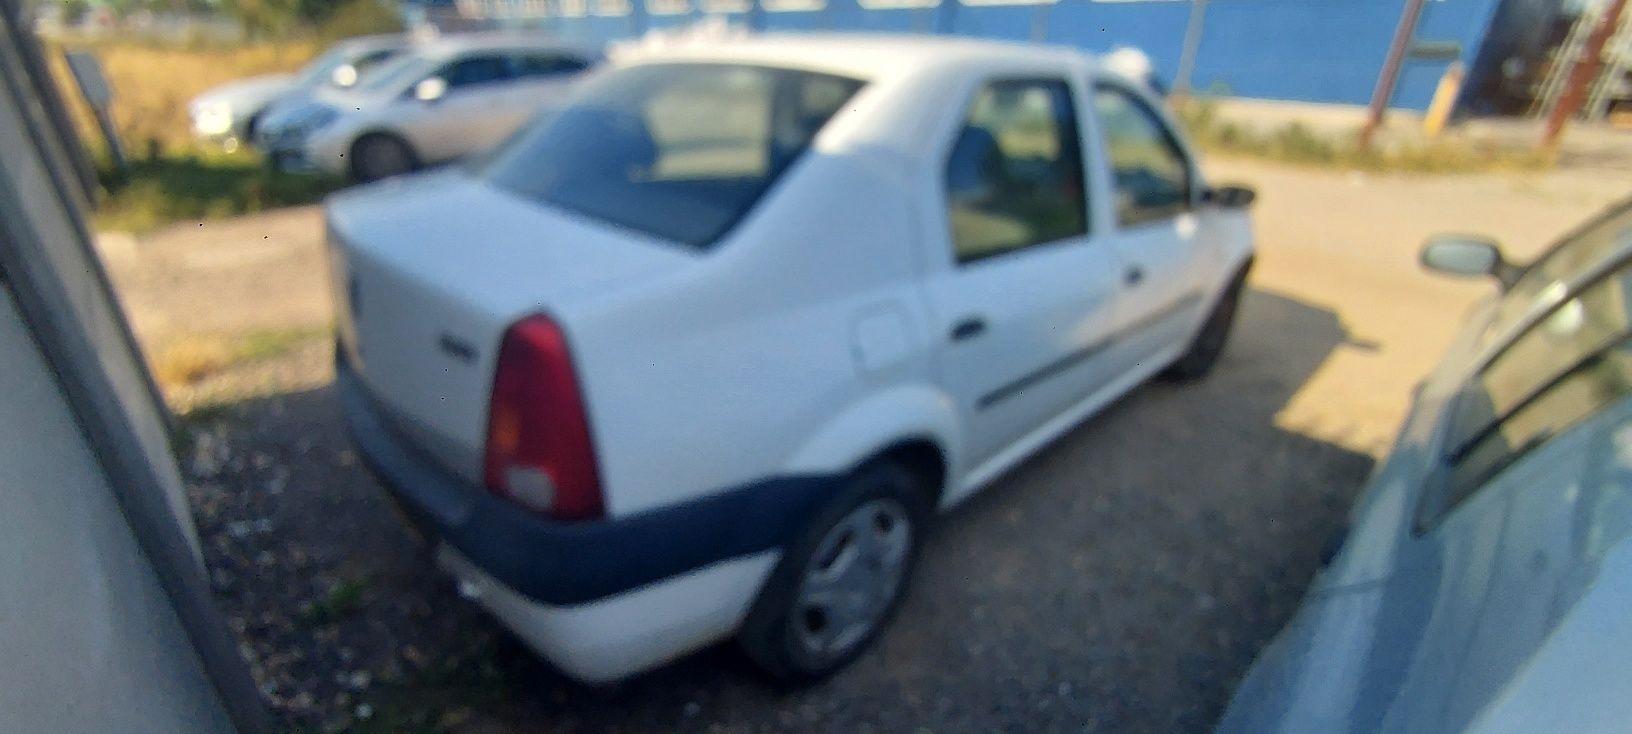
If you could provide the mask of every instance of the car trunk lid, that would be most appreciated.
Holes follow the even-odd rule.
[[[453,472],[479,482],[489,400],[498,348],[508,327],[530,313],[549,313],[571,339],[573,310],[615,292],[684,267],[695,258],[686,250],[536,205],[453,170],[336,196],[329,206],[331,271],[341,355],[385,416],[401,434]],[[582,381],[594,379],[584,365],[577,365]]]

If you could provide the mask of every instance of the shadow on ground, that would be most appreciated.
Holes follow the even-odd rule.
[[[890,731],[1049,730],[1186,732],[1208,730],[1254,654],[1288,618],[1372,462],[1369,457],[1275,426],[1275,414],[1349,336],[1333,312],[1257,289],[1248,294],[1232,344],[1217,372],[1201,384],[1145,386],[1060,440],[947,518],[930,538],[913,591],[879,647],[827,683],[801,692],[770,688],[726,645],[619,685],[594,689],[567,682],[525,653],[481,613],[459,598],[401,526],[353,455],[329,388],[237,404],[205,421],[194,490],[208,557],[224,606],[257,651],[272,694],[297,726],[341,725],[363,712],[356,729],[385,731]]]

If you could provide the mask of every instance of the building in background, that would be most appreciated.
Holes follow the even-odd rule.
[[[1371,98],[1406,0],[402,0],[412,13],[443,25],[522,25],[547,28],[572,41],[606,42],[718,17],[756,31],[872,31],[937,33],[1066,44],[1097,52],[1133,45],[1151,55],[1159,75],[1201,93],[1254,98],[1363,105]],[[1391,104],[1398,108],[1426,110],[1442,75],[1455,62],[1470,70],[1461,109],[1478,114],[1523,114],[1551,65],[1550,58],[1590,0],[1428,0]],[[1195,47],[1186,60],[1187,33]]]

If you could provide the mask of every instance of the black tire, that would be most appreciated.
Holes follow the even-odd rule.
[[[924,532],[932,514],[928,492],[919,479],[897,462],[883,460],[870,463],[851,474],[837,495],[817,512],[797,539],[791,543],[760,594],[738,634],[738,642],[753,662],[775,679],[788,685],[806,685],[822,680],[850,663],[869,647],[893,617],[910,584]],[[819,652],[808,643],[813,609],[800,609],[801,591],[808,577],[825,563],[814,558],[841,523],[875,508],[900,508],[907,536],[904,561],[886,601],[866,605],[878,611],[866,614],[871,620],[864,631],[839,647]]]
[[[363,136],[354,142],[348,155],[351,159],[350,166],[353,178],[361,182],[371,182],[411,172],[419,167],[418,158],[407,142],[394,135],[383,133],[372,133]]]
[[[1160,373],[1159,378],[1171,382],[1187,382],[1199,380],[1207,376],[1217,363],[1225,348],[1243,292],[1247,272],[1244,268],[1233,280],[1216,304],[1185,353]]]

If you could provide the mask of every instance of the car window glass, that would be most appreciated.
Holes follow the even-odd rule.
[[[1524,317],[1548,288],[1578,276],[1585,270],[1600,262],[1618,250],[1632,246],[1632,206],[1625,206],[1568,235],[1529,266],[1506,292],[1487,331],[1487,336],[1503,332]]]
[[[953,248],[958,262],[966,262],[1085,234],[1087,223],[1081,150],[1071,91],[1063,80],[1008,80],[990,83],[976,93],[967,117],[950,151],[945,168],[945,187]]]
[[[1112,86],[1100,85],[1095,90],[1094,105],[1112,174],[1118,223],[1126,227],[1170,218],[1190,208],[1191,186],[1187,159],[1163,121],[1141,101],[1128,92]]]
[[[1516,339],[1465,386],[1455,401],[1446,431],[1447,458],[1451,472],[1443,509],[1454,507],[1518,458],[1632,390],[1632,273],[1632,267],[1607,276],[1562,304]]]
[[[808,147],[818,132],[863,84],[857,80],[803,71],[743,65],[670,63],[638,66],[594,76],[562,107],[540,118],[480,163],[481,175],[519,194],[590,217],[696,247],[710,244],[731,227]]]
[[[486,55],[466,58],[450,63],[437,74],[447,82],[449,90],[474,86],[506,79],[511,75],[511,68],[507,58],[496,55]]]
[[[383,49],[367,53],[352,62],[352,66],[360,73],[377,67],[397,55],[398,51],[394,49]]]
[[[517,57],[516,62],[516,74],[523,77],[546,76],[581,71],[589,65],[581,59],[554,54],[525,54]]]

